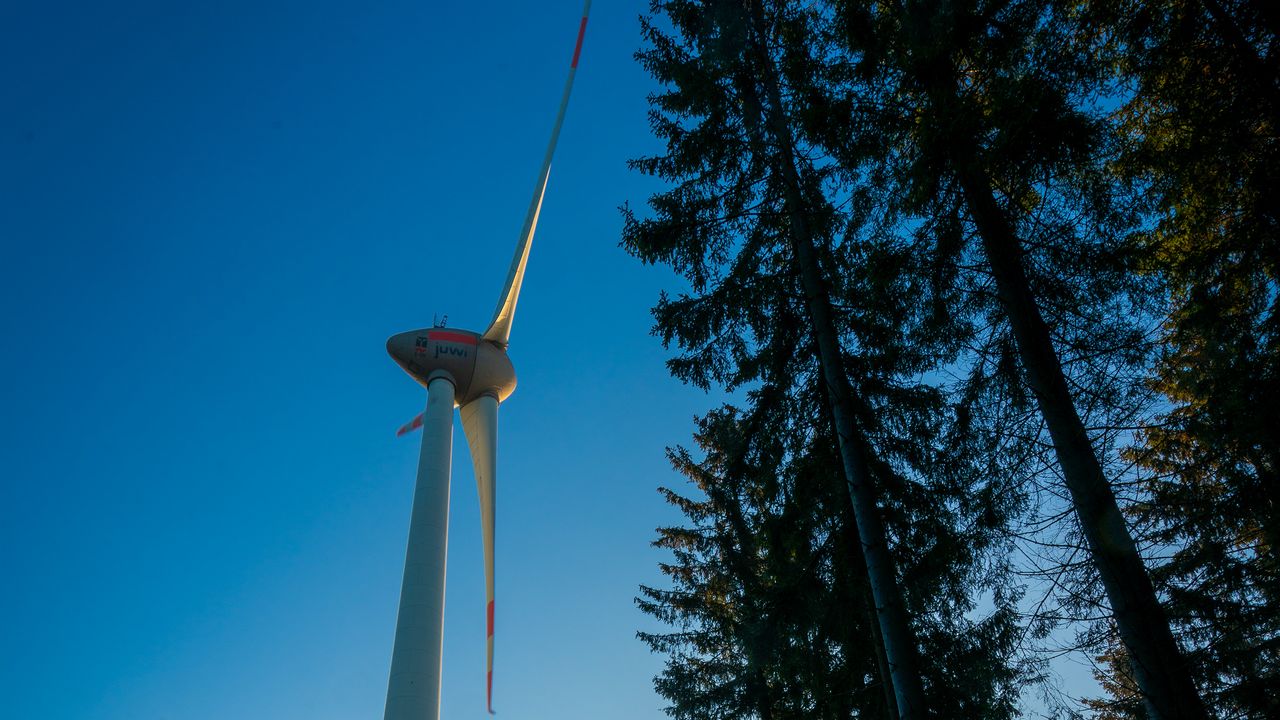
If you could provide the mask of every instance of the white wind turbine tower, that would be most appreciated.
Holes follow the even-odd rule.
[[[489,327],[483,334],[439,327],[397,334],[389,339],[386,348],[395,361],[428,391],[426,410],[400,429],[399,435],[421,427],[423,432],[384,718],[388,720],[438,720],[439,709],[453,408],[458,406],[474,465],[481,511],[487,598],[487,707],[492,714],[495,483],[498,406],[516,389],[515,373],[506,351],[526,264],[549,175],[551,162],[569,99],[585,31],[590,2],[586,0],[568,76],[542,167],[500,299]]]

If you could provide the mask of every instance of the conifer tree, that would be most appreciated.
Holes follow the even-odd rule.
[[[645,261],[669,263],[689,280],[692,294],[663,300],[655,310],[658,333],[686,351],[672,362],[673,373],[689,382],[733,388],[767,377],[781,392],[812,397],[808,422],[794,425],[803,436],[814,437],[819,423],[826,423],[850,513],[847,524],[858,533],[897,710],[904,717],[924,717],[925,688],[940,712],[1002,718],[1011,713],[1022,676],[1013,659],[1011,597],[1002,587],[994,601],[997,610],[978,622],[969,618],[976,594],[1004,585],[1003,565],[989,555],[1020,496],[975,468],[975,434],[951,433],[958,426],[941,392],[918,379],[955,355],[962,333],[929,294],[944,283],[917,282],[894,268],[918,260],[919,250],[866,220],[878,202],[873,192],[854,198],[839,196],[841,180],[830,165],[813,158],[803,119],[807,98],[825,93],[823,71],[796,76],[790,68],[824,52],[821,37],[811,31],[822,22],[805,4],[777,3],[766,8],[731,2],[664,2],[653,5],[677,30],[672,36],[646,24],[650,47],[639,57],[667,90],[652,98],[654,132],[667,141],[667,154],[637,161],[635,167],[673,182],[675,187],[650,199],[656,217],[641,219],[629,213],[623,243]],[[918,657],[922,645],[931,651],[926,664]]]
[[[1061,225],[1047,236],[1036,215],[1059,186],[1058,202],[1070,202],[1085,218],[1105,215],[1108,208],[1093,205],[1101,197],[1092,186],[1099,142],[1097,123],[1083,110],[1084,99],[1097,90],[1097,72],[1075,48],[1068,21],[1047,1],[954,3],[941,0],[913,0],[897,5],[851,0],[834,3],[843,21],[848,52],[877,93],[857,99],[847,126],[873,129],[882,140],[884,164],[899,171],[901,193],[910,208],[925,214],[956,204],[961,208],[1013,339],[1020,371],[1044,420],[1075,513],[1151,716],[1158,718],[1204,718],[1203,706],[1148,574],[1076,404],[1077,400],[1053,339],[1058,323],[1045,319],[1044,281],[1031,272],[1038,255],[1069,255],[1073,247],[1089,246],[1080,233]]]
[[[1152,503],[1143,508],[1143,519],[1159,531],[1155,538],[1174,551],[1158,572],[1170,589],[1170,611],[1190,645],[1197,678],[1218,711],[1228,716],[1271,717],[1280,713],[1280,431],[1280,205],[1280,13],[1274,3],[1243,0],[1108,0],[1090,5],[1088,17],[1119,80],[1132,88],[1118,114],[1126,150],[1115,166],[1122,180],[1143,189],[1154,216],[1150,227],[1135,235],[1140,270],[1166,283],[1171,309],[1163,327],[1164,352],[1156,366],[1152,386],[1167,399],[1171,408],[1145,432],[1130,457],[1151,472]]]
[[[641,608],[675,628],[674,632],[640,634],[655,651],[669,654],[667,667],[657,682],[658,691],[670,700],[669,713],[675,718],[811,716],[825,718],[887,718],[883,695],[878,690],[874,651],[866,641],[871,612],[861,602],[850,566],[846,535],[833,522],[834,484],[797,480],[798,466],[785,461],[785,444],[775,437],[761,405],[745,413],[727,406],[702,417],[695,438],[706,458],[699,463],[683,448],[670,452],[674,467],[694,485],[693,498],[666,489],[662,492],[686,515],[689,525],[661,529],[657,546],[672,550],[676,562],[663,567],[673,584],[672,589],[642,588]]]
[[[836,472],[849,505],[839,527],[858,536],[861,576],[877,621],[858,626],[882,652],[862,655],[904,718],[953,712],[987,689],[1017,686],[1014,651],[1003,638],[1012,621],[992,616],[972,657],[989,669],[974,686],[941,672],[935,656],[960,657],[958,607],[938,603],[946,587],[963,597],[993,586],[973,569],[997,556],[998,537],[1021,498],[1009,490],[1043,431],[1110,614],[1101,651],[1111,700],[1092,705],[1107,717],[1204,718],[1201,690],[1222,716],[1267,717],[1280,711],[1280,439],[1280,192],[1280,12],[1257,0],[1100,0],[1085,4],[1052,0],[826,0],[670,0],[652,5],[674,32],[646,24],[647,49],[638,57],[666,89],[652,98],[654,132],[667,142],[667,154],[634,165],[675,185],[651,200],[654,218],[628,216],[623,244],[645,261],[669,263],[689,280],[691,291],[656,307],[657,332],[683,350],[671,370],[684,381],[733,389],[762,383],[775,409],[759,432],[783,442],[776,487],[816,483]],[[719,553],[745,543],[765,555],[787,546],[778,533],[744,533],[751,523],[791,529],[816,544],[837,518],[781,519],[752,507]],[[1115,489],[1134,476],[1124,461],[1143,469],[1147,496],[1123,508]],[[1171,555],[1149,568],[1133,535],[1139,530]],[[723,471],[713,473],[742,493],[764,476]],[[989,518],[957,498],[993,488]],[[774,686],[743,665],[729,674],[757,690]],[[1168,400],[1163,418],[1149,423],[1150,390]],[[791,642],[811,620],[779,629],[772,642]],[[797,693],[822,674],[792,667]],[[1114,450],[1136,427],[1138,443],[1123,457]],[[741,429],[740,417],[728,412],[712,424]],[[1167,315],[1153,322],[1162,290],[1168,293]],[[996,716],[1013,706],[996,704],[974,712]],[[950,387],[936,378],[956,373],[966,380]]]
[[[894,718],[894,698],[884,696],[873,639],[877,627],[829,422],[812,433],[798,432],[808,414],[822,405],[818,391],[790,401],[771,384],[750,393],[747,410],[725,407],[700,418],[695,438],[705,459],[697,460],[683,448],[671,451],[672,464],[693,484],[693,492],[662,491],[685,514],[689,524],[661,529],[657,545],[672,551],[675,561],[662,567],[673,588],[642,588],[641,607],[674,629],[640,635],[654,650],[668,655],[667,666],[656,685],[671,704],[667,712],[676,718],[805,716]],[[1019,677],[1004,661],[1016,629],[1008,608],[978,623],[962,617],[974,607],[947,600],[972,590],[956,572],[953,543],[964,542],[926,513],[917,512],[896,531],[906,534],[912,524],[926,537],[950,537],[947,542],[923,543],[916,561],[905,561],[910,603],[936,609],[918,612],[930,661],[924,664],[925,684],[936,704],[964,717],[1007,718],[1014,714]],[[915,488],[902,504],[921,504],[925,488]],[[956,499],[935,496],[928,499],[945,504]]]

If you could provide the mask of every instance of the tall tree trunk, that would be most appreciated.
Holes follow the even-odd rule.
[[[1010,222],[996,200],[989,181],[970,157],[960,160],[957,175],[997,285],[997,291],[1011,325],[1020,358],[1051,437],[1083,533],[1111,605],[1118,632],[1132,661],[1135,677],[1153,720],[1206,718],[1206,713],[1137,549],[1075,407],[1048,329],[1041,315],[1023,265],[1023,251]]]
[[[846,504],[840,516],[841,520],[840,530],[844,540],[850,547],[859,549],[852,563],[855,588],[865,604],[868,626],[871,632],[878,674],[881,680],[881,686],[885,707],[885,720],[900,720],[897,705],[892,676],[876,610],[876,604],[864,555],[860,552],[861,544],[860,531],[850,503]],[[834,425],[830,403],[826,408],[826,420]],[[847,494],[847,480],[842,488]],[[883,472],[885,468],[877,468]]]
[[[878,673],[880,677],[885,706],[885,720],[899,720],[892,677],[876,612],[876,604],[869,580],[865,560],[861,552],[853,561],[857,591],[862,595],[866,604],[869,627],[871,631]],[[841,531],[846,534],[851,546],[862,547],[855,516],[847,505],[842,516],[843,521]]]
[[[871,466],[871,446],[856,424],[854,391],[844,371],[843,354],[834,322],[829,295],[818,263],[816,242],[808,222],[807,207],[794,152],[794,142],[782,102],[776,72],[766,47],[766,23],[759,0],[748,0],[751,30],[748,42],[767,98],[762,109],[776,149],[768,155],[781,179],[790,226],[790,234],[827,391],[851,504],[854,513],[890,673],[900,720],[920,720],[927,717],[927,705],[918,666],[916,641],[909,623],[880,512]]]
[[[885,705],[885,714],[886,720],[900,720],[892,676],[879,623],[875,615],[875,600],[869,582],[862,584],[862,590],[868,609],[868,618],[871,631],[877,665],[877,669],[881,679],[881,688]],[[866,571],[865,560],[861,558],[857,564],[865,575]]]

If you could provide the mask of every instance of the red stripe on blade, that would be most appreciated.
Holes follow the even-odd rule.
[[[473,345],[477,345],[477,339],[474,335],[444,331],[430,331],[428,335],[429,340],[438,341],[459,343]]]
[[[488,637],[492,638],[494,634],[494,601],[489,601],[487,605],[487,619]],[[487,686],[487,691],[488,713],[494,714],[492,707],[492,670],[491,665],[488,671]]]
[[[580,54],[582,47],[585,31],[587,24],[587,17],[583,17],[581,21],[575,49],[571,63],[571,68],[576,68],[578,64]]]
[[[424,415],[420,414],[412,420],[399,428],[396,434],[398,437],[403,435],[422,426]]]

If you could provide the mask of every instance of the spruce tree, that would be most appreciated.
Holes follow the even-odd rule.
[[[796,431],[813,437],[824,424],[850,513],[845,525],[858,533],[898,713],[923,715],[925,691],[941,713],[1004,718],[1013,712],[1022,675],[1013,660],[1014,622],[1003,563],[992,558],[1002,530],[1019,498],[1003,476],[989,477],[976,462],[977,433],[964,433],[943,393],[919,379],[954,356],[964,333],[929,295],[944,283],[917,283],[895,269],[921,259],[917,248],[867,218],[881,200],[873,192],[847,197],[834,166],[812,155],[807,99],[824,95],[829,80],[819,62],[826,43],[814,30],[824,21],[806,6],[782,2],[764,8],[724,2],[664,2],[653,7],[676,28],[672,35],[646,25],[650,46],[639,58],[666,89],[652,98],[654,131],[668,142],[666,155],[636,161],[636,168],[671,181],[675,187],[652,198],[653,218],[628,217],[623,244],[646,261],[669,263],[689,280],[692,292],[659,303],[657,332],[686,351],[672,362],[673,373],[691,383],[737,387],[765,379],[788,396],[808,396],[808,422],[795,424]],[[993,612],[978,621],[971,617],[978,594],[997,588]]]
[[[1087,18],[1105,41],[1097,48],[1114,69],[1117,79],[1132,89],[1118,113],[1126,150],[1115,166],[1120,179],[1142,189],[1152,213],[1151,225],[1135,235],[1138,270],[1166,283],[1170,307],[1161,338],[1164,348],[1151,385],[1168,400],[1169,410],[1145,431],[1130,457],[1149,471],[1153,502],[1142,513],[1172,555],[1159,569],[1159,578],[1170,587],[1170,610],[1190,646],[1197,678],[1221,713],[1228,716],[1271,717],[1280,713],[1280,428],[1280,206],[1280,15],[1274,3],[1240,0],[1108,0],[1091,5]]]
[[[1044,236],[1036,217],[1054,185],[1063,186],[1084,217],[1102,214],[1090,189],[1098,147],[1097,124],[1081,105],[1096,88],[1096,71],[1075,48],[1069,23],[1050,2],[953,3],[940,0],[914,0],[896,6],[853,0],[834,3],[844,23],[848,52],[880,92],[855,100],[850,127],[873,126],[884,140],[884,164],[899,171],[901,194],[916,211],[927,213],[958,202],[980,253],[1014,342],[1019,368],[1044,420],[1073,507],[1149,711],[1156,718],[1203,718],[1203,706],[1143,562],[1076,404],[1077,400],[1054,339],[1057,324],[1046,319],[1042,282],[1031,272],[1037,257],[1084,243],[1078,231]]]
[[[674,632],[640,634],[654,650],[670,656],[656,687],[671,703],[667,712],[675,718],[812,716],[826,718],[888,718],[866,629],[874,616],[863,602],[849,559],[854,556],[831,508],[840,501],[835,484],[802,480],[804,461],[787,462],[786,444],[774,435],[776,424],[765,420],[768,403],[759,403],[746,413],[727,406],[700,419],[695,439],[705,458],[697,462],[684,448],[669,453],[674,466],[693,485],[693,492],[662,491],[689,519],[686,526],[661,528],[657,546],[673,551],[675,562],[663,566],[672,583],[671,589],[642,588],[641,609],[673,626]]]

